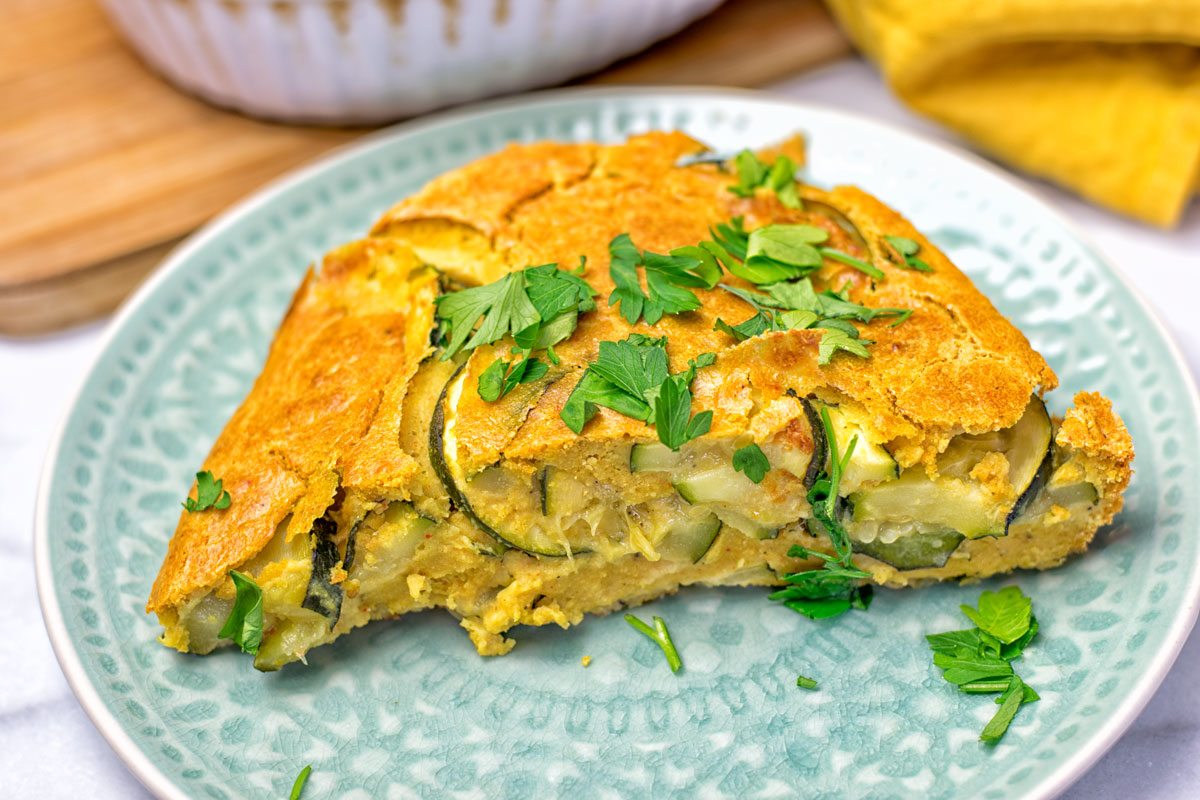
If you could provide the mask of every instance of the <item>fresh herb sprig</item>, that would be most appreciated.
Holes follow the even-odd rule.
[[[691,288],[713,288],[720,279],[721,271],[712,259],[696,253],[694,246],[676,248],[667,255],[638,250],[628,233],[621,233],[610,242],[610,275],[616,287],[609,297],[609,306],[618,305],[620,312],[629,324],[636,324],[640,317],[653,326],[666,314],[679,314],[700,308],[701,302]],[[648,293],[642,289],[638,271],[639,267],[643,269]]]
[[[853,608],[867,610],[874,592],[869,584],[861,585],[861,581],[871,578],[870,574],[853,566],[850,539],[838,519],[839,487],[842,474],[849,462],[857,442],[857,435],[851,439],[844,454],[839,454],[835,433],[827,409],[821,407],[820,416],[829,450],[830,467],[820,474],[808,493],[815,526],[821,528],[830,539],[835,554],[831,556],[799,546],[791,546],[787,555],[794,558],[817,558],[823,562],[821,568],[786,574],[782,579],[789,585],[769,595],[770,600],[781,602],[789,608],[813,619],[819,619],[837,616]]]
[[[529,352],[514,348],[516,354],[521,354],[522,358],[510,362],[499,358],[494,361],[479,375],[477,391],[480,397],[486,401],[493,402],[504,396],[518,385],[536,381],[545,376],[549,370],[549,365],[532,356]]]
[[[921,248],[918,242],[910,238],[898,236],[884,236],[885,240],[892,246],[904,260],[900,267],[925,272],[933,272],[932,267],[917,256]]]
[[[820,269],[827,258],[852,266],[877,280],[885,277],[884,273],[872,264],[824,244],[830,236],[824,228],[805,224],[771,224],[746,232],[742,217],[735,217],[728,223],[720,223],[710,229],[710,238],[689,249],[689,254],[718,264],[732,274],[756,285],[763,285],[805,277]]]
[[[640,334],[632,334],[625,339],[615,342],[600,342],[598,358],[589,365],[564,405],[559,417],[577,435],[597,412],[600,405],[626,416],[653,424],[662,443],[677,451],[683,444],[708,432],[712,419],[712,411],[708,410],[692,415],[690,385],[698,369],[709,366],[716,361],[712,353],[701,354],[689,362],[689,369],[670,375],[665,337],[656,339]]]
[[[252,578],[236,571],[230,571],[229,576],[234,583],[236,594],[235,600],[228,617],[218,634],[220,638],[231,639],[243,652],[253,655],[257,654],[262,641],[264,620],[262,590]]]
[[[752,443],[735,450],[732,459],[732,464],[735,470],[741,472],[754,483],[761,483],[770,469],[769,459],[757,444]]]
[[[1037,692],[1023,682],[1013,669],[1012,662],[1021,656],[1026,646],[1036,637],[1039,625],[1032,611],[1032,602],[1015,586],[1008,586],[998,592],[984,591],[980,597],[977,609],[964,605],[960,607],[965,615],[976,624],[975,628],[928,635],[926,639],[933,653],[933,663],[942,670],[944,679],[966,694],[990,693],[999,695],[995,701],[1000,707],[981,733],[980,739],[986,743],[995,743],[1001,739],[1022,704],[1039,700]]]
[[[653,628],[632,614],[627,614],[623,617],[629,625],[656,643],[662,651],[672,672],[677,673],[682,666],[682,661],[670,635],[669,631],[663,619],[657,616],[653,616]]]
[[[721,284],[721,288],[740,298],[754,309],[754,315],[733,326],[718,317],[714,329],[726,332],[740,341],[771,331],[817,328],[824,330],[818,349],[818,364],[827,365],[838,351],[842,351],[864,358],[869,357],[867,346],[874,342],[863,338],[853,322],[868,323],[877,318],[896,317],[893,326],[900,324],[912,314],[910,309],[888,308],[871,308],[852,302],[847,291],[837,292],[830,290],[816,292],[808,278],[771,284],[764,287],[766,294]]]
[[[797,191],[795,175],[797,170],[794,160],[785,155],[780,155],[769,165],[761,160],[752,150],[744,149],[734,159],[734,164],[738,177],[738,183],[728,187],[730,192],[740,197],[752,197],[758,189],[765,188],[774,191],[781,203],[787,208],[798,209],[803,206]]]
[[[210,509],[227,509],[231,503],[231,497],[228,491],[223,489],[223,481],[215,478],[209,470],[196,473],[197,492],[195,498],[188,496],[182,504],[187,512],[198,512]]]
[[[470,350],[511,336],[516,346],[513,352],[520,357],[511,362],[498,358],[479,376],[478,392],[484,400],[495,401],[520,384],[534,381],[546,374],[548,366],[532,356],[533,351],[545,349],[554,361],[553,345],[568,338],[576,329],[579,314],[595,309],[593,297],[597,293],[581,276],[585,264],[582,260],[576,271],[561,270],[554,264],[545,264],[510,273],[492,283],[442,295],[436,300],[444,344],[442,359],[447,360],[461,350]]]

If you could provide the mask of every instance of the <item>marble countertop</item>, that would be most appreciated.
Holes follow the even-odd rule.
[[[4,798],[138,799],[149,796],[95,730],[70,691],[58,667],[43,627],[34,584],[31,524],[37,480],[51,434],[97,349],[105,324],[94,324],[55,336],[29,341],[0,341],[0,576],[0,607],[8,612],[0,645],[0,782]],[[1200,648],[1200,634],[1193,634],[1164,683],[1137,721],[1107,755],[1064,796],[1073,800],[1101,800],[1136,797],[1166,800],[1196,795],[1200,782]],[[1200,375],[1200,315],[1194,310],[1200,282],[1200,203],[1194,203],[1182,225],[1175,231],[1162,232],[1094,208],[1052,187],[1029,180],[1033,190],[1059,207],[1125,272],[1156,309],[1183,350],[1193,375]],[[907,112],[888,93],[875,73],[860,61],[850,60],[772,87],[786,96],[868,114],[944,141],[954,137]]]

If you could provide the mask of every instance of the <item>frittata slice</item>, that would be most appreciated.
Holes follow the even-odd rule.
[[[759,175],[760,188],[729,189],[741,179],[725,161],[692,157],[705,147],[681,133],[652,133],[615,146],[546,143],[516,145],[445,175],[387,213],[367,238],[334,251],[301,284],[258,380],[202,465],[230,494],[229,508],[183,513],[147,605],[163,623],[165,645],[202,654],[229,642],[220,634],[234,607],[233,569],[262,588],[263,633],[254,664],[272,670],[371,620],[437,607],[456,615],[482,655],[506,653],[517,625],[571,624],[696,584],[779,586],[789,576],[836,560],[878,584],[896,587],[1056,566],[1085,546],[1121,507],[1133,455],[1130,437],[1106,399],[1083,392],[1063,419],[1051,418],[1041,399],[1057,382],[1044,360],[945,257],[894,211],[852,186],[826,191]],[[840,325],[751,304],[763,287],[731,273],[689,288],[699,307],[631,324],[624,303],[609,304],[623,234],[643,259],[714,240],[713,229],[732,222],[748,233],[776,224],[821,242],[823,260],[803,285],[824,297],[887,315]],[[540,365],[497,397],[483,388],[515,348],[512,335],[452,349],[444,297],[547,263],[569,270],[597,294],[571,312],[569,335],[538,351]],[[608,347],[637,355],[661,384],[642,396],[652,415],[579,401]],[[656,409],[669,389],[687,427],[671,433]],[[790,142],[761,161],[803,160],[798,142]],[[770,322],[763,331],[737,325],[753,313]]]

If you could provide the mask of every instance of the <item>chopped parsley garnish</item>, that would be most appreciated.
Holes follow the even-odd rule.
[[[767,294],[753,292],[722,284],[722,288],[754,307],[755,314],[735,326],[718,318],[713,328],[726,332],[740,341],[771,331],[816,328],[824,329],[818,352],[818,364],[827,365],[839,350],[864,358],[869,356],[866,346],[874,342],[862,338],[852,321],[867,323],[879,317],[896,317],[895,326],[911,316],[911,310],[895,308],[871,308],[852,302],[847,291],[837,292],[830,290],[816,292],[808,278],[798,280],[771,284],[763,287]]]
[[[197,512],[209,509],[227,509],[231,503],[231,497],[228,491],[223,490],[223,480],[215,478],[209,470],[196,473],[196,481],[197,485],[196,498],[187,497],[182,504],[187,512]]]
[[[682,662],[665,623],[661,617],[656,616],[652,618],[654,624],[653,628],[632,614],[627,614],[623,617],[629,625],[655,642],[663,652],[671,671],[675,674],[682,666]]]
[[[561,270],[554,264],[545,264],[510,273],[494,283],[442,295],[437,300],[437,313],[445,343],[442,359],[447,360],[457,352],[492,343],[507,335],[511,336],[521,357],[511,362],[497,358],[480,376],[478,390],[482,398],[489,401],[497,400],[517,385],[536,380],[545,374],[547,366],[531,356],[533,350],[546,349],[552,361],[558,357],[549,353],[553,345],[568,338],[575,330],[579,314],[596,308],[592,296],[598,293],[576,273],[582,273],[585,262],[581,259],[580,267],[574,272]]]
[[[826,258],[854,267],[874,279],[882,279],[886,275],[874,265],[824,244],[830,235],[824,228],[805,224],[771,224],[746,232],[741,216],[719,225],[710,230],[710,239],[693,248],[709,255],[732,274],[756,285],[770,284],[807,276],[821,268]]]
[[[297,776],[294,782],[289,796],[289,800],[300,800],[303,790],[312,771],[311,764],[304,767]]]
[[[1002,737],[1022,704],[1039,700],[1038,694],[1015,673],[1011,662],[1020,657],[1024,649],[1038,633],[1038,623],[1032,612],[1031,601],[1014,585],[997,592],[984,591],[981,595],[977,609],[965,605],[961,606],[963,612],[978,627],[925,636],[933,653],[934,664],[942,670],[944,679],[958,687],[961,692],[974,694],[987,693],[1000,694],[995,702],[1001,706],[979,736],[982,742],[995,743]]]
[[[769,462],[765,454],[757,444],[751,443],[735,451],[732,458],[732,464],[734,469],[744,474],[755,483],[761,483],[770,468]]]
[[[932,267],[916,256],[920,251],[920,244],[914,240],[906,237],[896,236],[884,236],[885,240],[900,254],[903,259],[902,267],[924,272],[933,272]]]
[[[513,363],[500,359],[493,361],[480,375],[478,381],[478,394],[486,401],[493,402],[506,394],[519,384],[533,382],[545,376],[549,368],[546,363],[527,355]]]
[[[632,334],[622,341],[600,343],[597,360],[590,364],[564,405],[560,415],[565,424],[578,435],[584,426],[597,412],[600,405],[626,416],[653,424],[662,443],[675,450],[687,442],[708,432],[712,419],[712,411],[704,411],[692,416],[690,385],[698,369],[714,364],[715,356],[709,352],[689,361],[690,367],[682,373],[670,374],[665,337],[656,339],[640,334]]]
[[[875,279],[882,279],[886,276],[879,268],[862,260],[838,250],[827,247],[821,247],[820,251],[823,257],[831,259],[853,267]]]
[[[730,186],[729,191],[740,197],[752,197],[759,188],[767,188],[774,191],[782,204],[787,208],[798,209],[803,207],[797,191],[795,177],[796,165],[787,155],[781,155],[769,166],[748,149],[744,149],[735,157],[734,163],[738,176],[738,183]]]
[[[619,311],[629,324],[636,324],[639,318],[644,318],[647,324],[654,325],[666,314],[678,314],[698,309],[702,302],[688,287],[712,288],[720,278],[720,267],[695,247],[675,248],[668,256],[637,249],[627,232],[614,238],[610,243],[610,272],[615,288],[609,298],[609,306],[620,304]],[[638,267],[643,267],[648,294],[643,290],[639,278]]]
[[[228,617],[218,635],[222,638],[230,639],[246,653],[256,655],[261,644],[263,633],[263,609],[262,590],[252,578],[236,571],[230,571],[229,576],[233,581],[236,592],[235,601]]]
[[[818,682],[814,679],[801,675],[797,677],[796,684],[798,687],[810,690],[815,690],[818,686]]]
[[[838,491],[841,477],[857,443],[857,435],[852,438],[843,455],[839,455],[835,434],[826,408],[821,407],[820,415],[829,451],[830,467],[818,476],[807,496],[812,509],[811,528],[823,529],[830,540],[835,554],[831,556],[799,546],[791,546],[787,555],[794,558],[819,558],[823,563],[821,568],[783,575],[788,586],[769,595],[769,599],[781,602],[789,608],[813,619],[837,616],[853,608],[865,610],[869,607],[873,592],[871,585],[859,585],[861,581],[871,578],[870,574],[854,566],[849,536],[838,520]]]

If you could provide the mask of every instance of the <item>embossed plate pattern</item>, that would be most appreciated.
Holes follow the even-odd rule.
[[[1102,753],[1140,710],[1173,660],[1195,618],[1198,592],[1197,406],[1194,388],[1163,331],[1128,286],[1039,201],[983,162],[868,120],[749,93],[609,90],[551,93],[404,125],[321,162],[244,203],[182,247],[121,313],[66,422],[43,477],[37,523],[38,578],[48,629],[65,672],[93,720],[138,776],[161,797],[283,797],[300,766],[314,764],[307,797],[687,797],[1048,797],[1060,791]],[[616,617],[589,619],[575,630],[520,630],[516,651],[501,659],[481,660],[449,615],[429,613],[368,627],[314,653],[309,665],[262,676],[233,651],[206,658],[181,656],[155,643],[158,627],[142,608],[192,472],[255,377],[278,321],[306,265],[331,246],[359,236],[380,211],[436,175],[517,139],[617,140],[632,132],[676,126],[724,149],[765,143],[799,129],[811,137],[811,181],[858,183],[901,210],[934,238],[1045,354],[1063,381],[1050,406],[1061,413],[1074,390],[1094,387],[1113,399],[1132,430],[1138,458],[1125,512],[1085,556],[1054,572],[1016,578],[1035,602],[1043,633],[1021,662],[1021,674],[1042,693],[993,751],[978,744],[977,734],[995,706],[951,691],[931,665],[922,634],[961,625],[956,606],[977,596],[978,586],[880,593],[870,612],[817,624],[767,602],[763,590],[689,590],[645,610],[668,618],[687,669],[672,677],[655,648]],[[820,679],[817,693],[794,688],[797,672]]]

